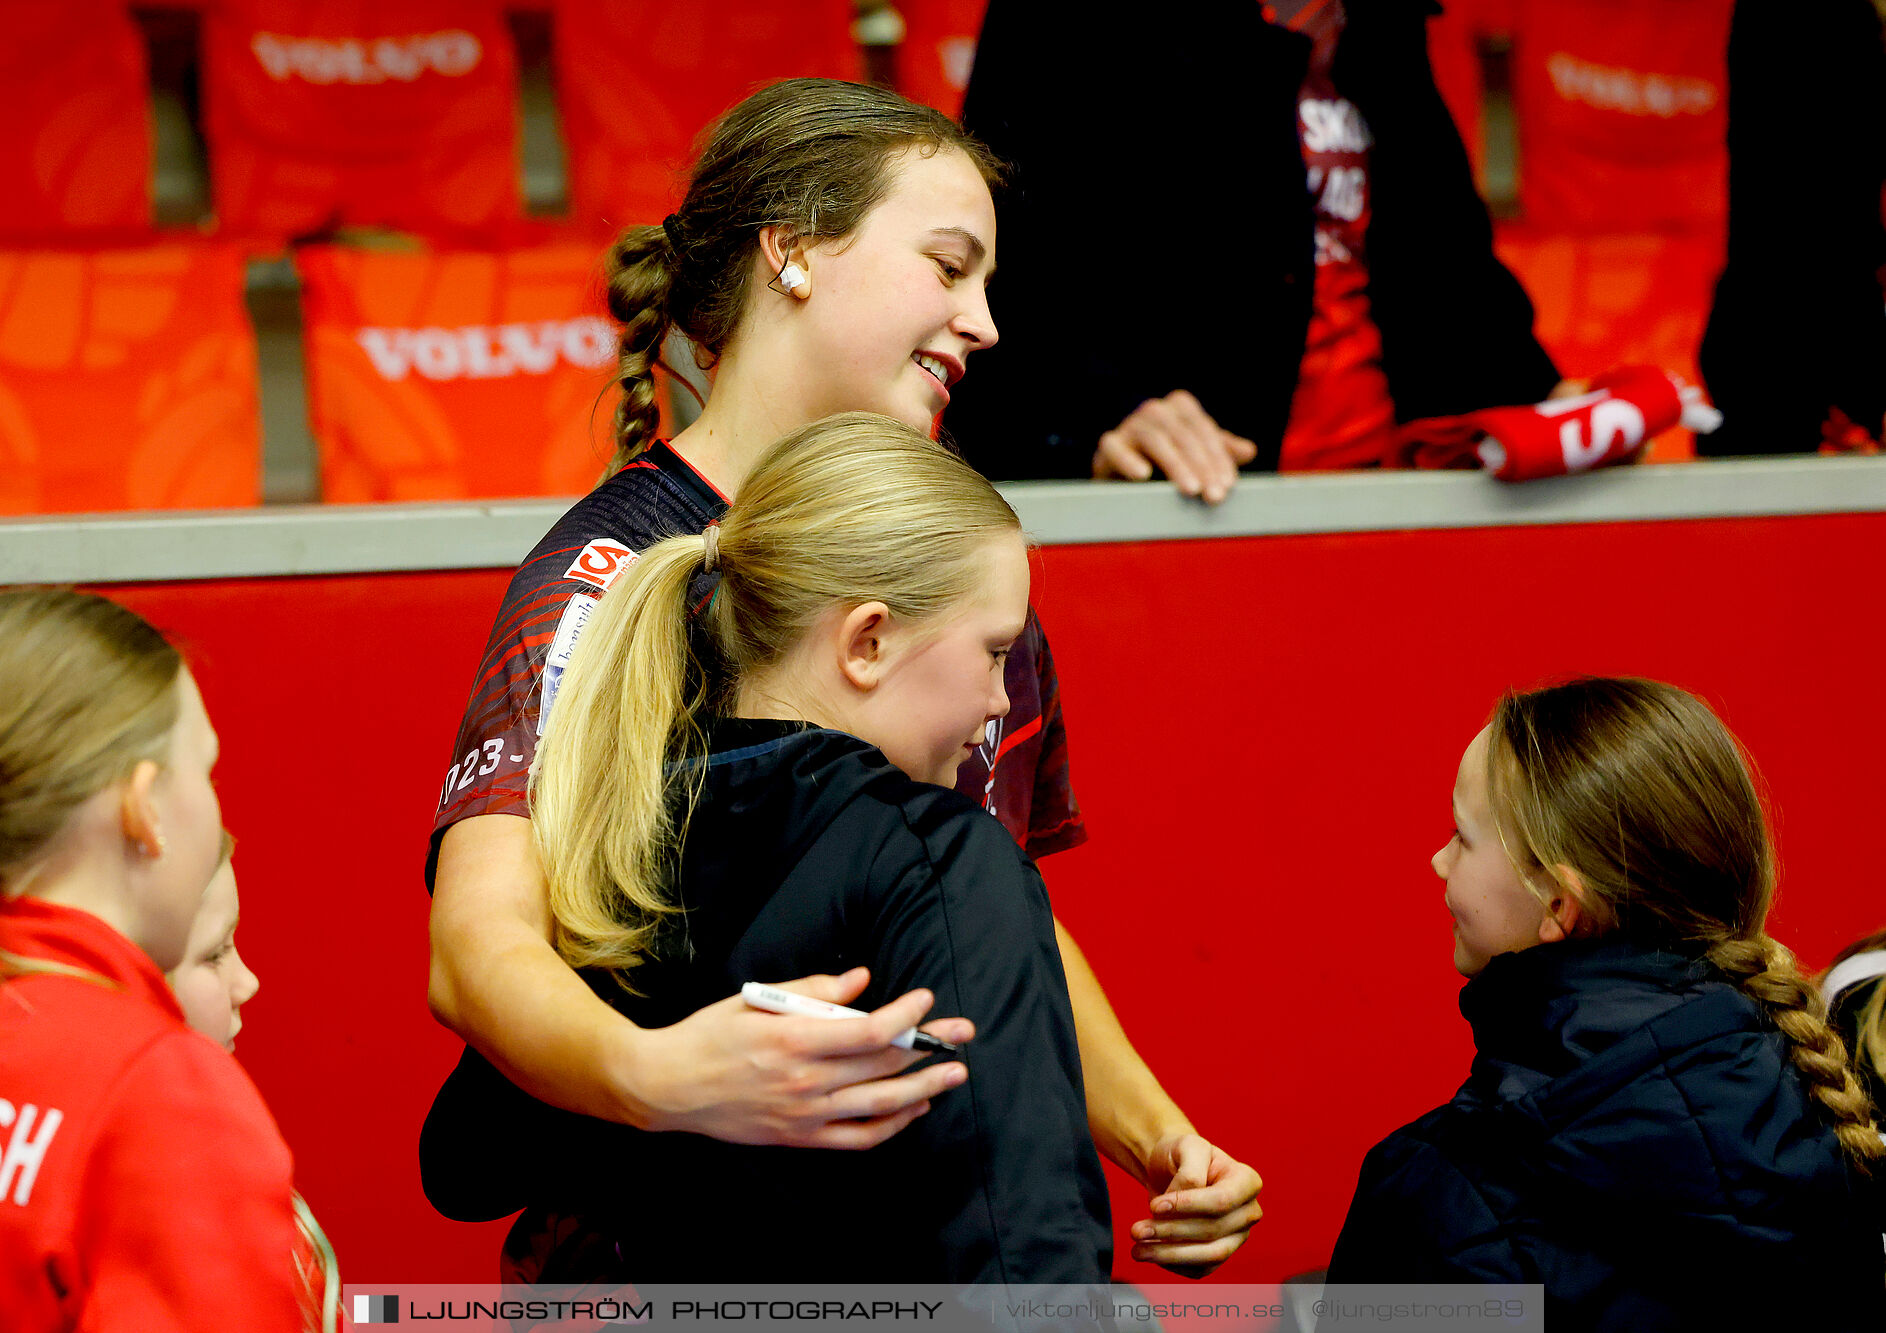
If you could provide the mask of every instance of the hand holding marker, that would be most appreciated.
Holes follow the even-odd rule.
[[[773,1013],[836,1019],[868,1016],[862,1011],[819,1000],[755,982],[748,982],[742,986],[741,997],[749,1007]],[[889,1044],[903,1049],[932,1053],[955,1053],[958,1046],[912,1027],[896,1035]]]

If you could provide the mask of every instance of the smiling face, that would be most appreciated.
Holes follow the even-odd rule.
[[[915,780],[953,787],[959,767],[983,740],[988,722],[1006,715],[1010,704],[1003,685],[1007,655],[1026,621],[1029,574],[1025,545],[1018,533],[991,539],[984,554],[982,579],[975,593],[940,622],[892,627],[883,634],[885,659],[880,680],[852,730],[880,748],[891,762]]]
[[[243,962],[233,940],[239,917],[237,886],[231,863],[226,859],[204,892],[182,963],[168,977],[189,1026],[230,1050],[241,1027],[240,1007],[258,992],[259,981]]]
[[[987,305],[986,286],[994,267],[995,215],[989,188],[971,159],[951,148],[926,154],[915,147],[902,153],[891,166],[891,188],[851,234],[807,247],[805,265],[810,279],[794,333],[803,340],[797,360],[812,371],[807,420],[842,411],[874,410],[926,431],[950,400],[949,387],[962,377],[969,352],[995,344],[997,333]]]
[[[1490,805],[1486,780],[1491,729],[1482,728],[1461,759],[1453,794],[1454,835],[1432,858],[1431,865],[1446,884],[1445,901],[1454,923],[1454,966],[1464,977],[1476,976],[1493,956],[1538,945],[1549,932],[1547,910],[1539,898],[1525,886],[1504,847]]]

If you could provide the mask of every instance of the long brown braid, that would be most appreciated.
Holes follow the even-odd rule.
[[[1672,685],[1629,678],[1579,678],[1536,691],[1505,695],[1492,714],[1487,781],[1497,819],[1516,836],[1507,844],[1523,877],[1548,875],[1580,901],[1597,928],[1657,947],[1700,952],[1759,1006],[1789,1043],[1791,1062],[1830,1121],[1850,1159],[1867,1171],[1886,1158],[1867,1095],[1852,1069],[1844,1044],[1827,1022],[1821,998],[1788,950],[1764,931],[1777,880],[1773,847],[1750,765],[1738,742],[1705,703]]]
[[[1762,1006],[1790,1044],[1792,1062],[1815,1099],[1825,1108],[1848,1155],[1869,1169],[1886,1157],[1886,1148],[1877,1132],[1870,1098],[1853,1072],[1846,1044],[1827,1022],[1824,1002],[1818,990],[1800,970],[1791,951],[1765,934],[1752,939],[1726,939],[1711,947],[1705,956]]]
[[[622,393],[614,414],[614,431],[617,448],[608,472],[613,473],[651,443],[659,433],[661,415],[654,374],[670,324],[669,305],[673,273],[679,259],[664,227],[641,225],[628,228],[613,242],[606,259],[608,309],[621,325],[617,380]]]

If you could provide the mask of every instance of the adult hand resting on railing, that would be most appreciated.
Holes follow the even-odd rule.
[[[1165,475],[1183,495],[1199,497],[1209,504],[1221,503],[1235,484],[1239,467],[1255,459],[1258,447],[1251,441],[1221,428],[1190,391],[1177,390],[1165,396],[1147,400],[1126,417],[1118,427],[1102,435],[1092,465],[1094,479],[1149,480],[1157,473]]]

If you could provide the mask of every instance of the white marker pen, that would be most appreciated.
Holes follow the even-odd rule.
[[[808,997],[756,982],[748,982],[741,987],[741,997],[749,1007],[773,1013],[835,1019],[867,1016],[864,1012]],[[903,1049],[932,1053],[955,1053],[958,1046],[912,1027],[896,1035],[889,1044]]]

